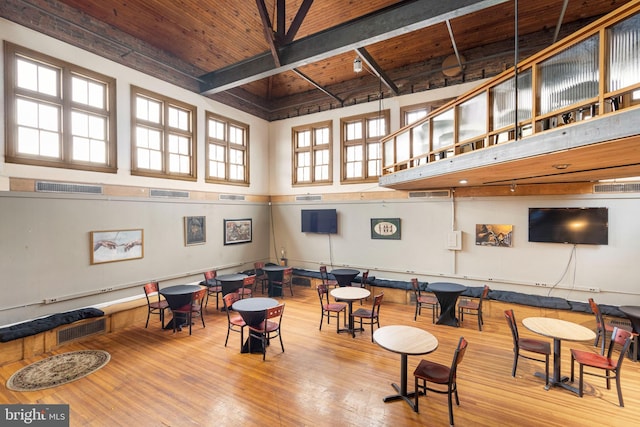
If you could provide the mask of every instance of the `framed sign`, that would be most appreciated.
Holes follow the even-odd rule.
[[[96,264],[127,260],[143,258],[144,250],[143,229],[130,229],[126,230],[102,231],[94,231],[90,232],[91,264]]]
[[[512,247],[513,225],[495,224],[476,224],[476,245],[489,246]]]
[[[202,244],[206,243],[206,218],[203,216],[189,216],[184,218],[184,226],[185,244],[186,246]]]
[[[371,238],[374,239],[401,240],[401,235],[400,218],[371,218]]]
[[[230,220],[224,219],[224,245],[243,243],[248,243],[252,241],[252,219],[244,219]]]

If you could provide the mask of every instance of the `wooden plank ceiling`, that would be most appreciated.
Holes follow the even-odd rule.
[[[254,0],[5,0],[2,16],[186,88],[206,94],[214,99],[268,120],[276,120],[368,101],[492,76],[513,65],[515,1],[502,0],[451,0],[444,2],[425,0],[400,1],[396,0]],[[518,2],[518,24],[522,58],[553,44],[555,38],[566,35],[628,2],[623,0],[537,0]],[[455,76],[443,75],[443,60],[459,53],[465,71]],[[366,59],[364,72],[354,73],[353,64],[358,52]],[[378,74],[387,79],[381,94]]]

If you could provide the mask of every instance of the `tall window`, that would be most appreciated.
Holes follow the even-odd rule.
[[[382,153],[380,139],[388,134],[389,111],[385,110],[380,113],[374,113],[366,115],[346,118],[341,119],[342,159],[342,182],[352,182],[375,181],[381,174]]]
[[[108,172],[116,172],[116,149],[115,80],[111,78],[6,42],[4,46],[5,52],[6,123],[7,137],[5,153],[7,162]]]
[[[249,185],[248,154],[249,143],[248,138],[250,126],[207,112],[206,117],[206,130],[207,134],[206,143],[206,181],[211,182],[220,182],[236,184]]]
[[[292,129],[293,149],[294,154],[293,181],[294,184],[303,185],[315,183],[328,183],[332,182],[331,153],[331,121],[297,127]]]
[[[132,86],[131,92],[133,116],[132,137],[132,174],[179,179],[196,180],[195,131],[194,127],[196,107]]]

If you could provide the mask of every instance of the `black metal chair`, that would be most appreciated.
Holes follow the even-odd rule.
[[[415,308],[414,321],[417,320],[417,316],[421,314],[421,308],[427,308],[431,309],[432,313],[432,323],[435,323],[439,308],[439,303],[435,295],[423,295],[417,278],[412,278],[411,281],[414,294],[416,307]]]
[[[512,372],[512,376],[515,377],[519,357],[545,363],[545,373],[546,385],[549,385],[549,360],[551,352],[551,347],[549,342],[530,338],[521,338],[518,332],[517,325],[514,313],[512,309],[503,311],[512,333],[514,348],[513,346],[514,358]],[[544,360],[524,354],[521,354],[521,350],[540,355],[545,357]]]
[[[490,288],[485,284],[483,291],[479,300],[461,300],[458,305],[458,317],[461,323],[462,322],[465,314],[469,315],[473,315],[477,316],[478,320],[478,327],[480,331],[482,331],[483,319],[483,314],[482,309],[483,301],[487,298]]]

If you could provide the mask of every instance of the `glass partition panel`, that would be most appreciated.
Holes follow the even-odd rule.
[[[396,162],[402,162],[408,160],[410,157],[410,132],[405,132],[397,135],[396,140]]]
[[[495,130],[504,128],[508,126],[515,126],[515,76],[497,85],[491,89],[492,115],[492,129]],[[518,76],[518,117],[519,121],[531,120],[532,96],[532,75],[531,68],[522,72]]]
[[[609,91],[615,91],[640,82],[640,13],[615,25],[608,30],[609,72]]]
[[[598,96],[599,69],[598,62],[599,52],[598,48],[599,36],[595,35],[540,63],[539,67],[540,77],[540,114],[546,114],[581,101]]]
[[[462,141],[482,135],[487,134],[487,92],[484,91],[476,96],[464,102],[459,105],[459,114],[457,123],[458,129],[458,140]]]
[[[427,154],[429,151],[429,121],[426,121],[420,125],[413,128],[412,131],[412,149],[413,157],[417,157],[421,155]],[[422,159],[418,164],[423,161]]]
[[[454,124],[454,109],[449,109],[433,118],[432,121],[433,130],[432,149],[434,151],[453,144]]]
[[[394,153],[395,140],[393,137],[392,139],[385,141],[383,145],[384,155],[384,166],[386,167],[391,165],[395,162]]]

